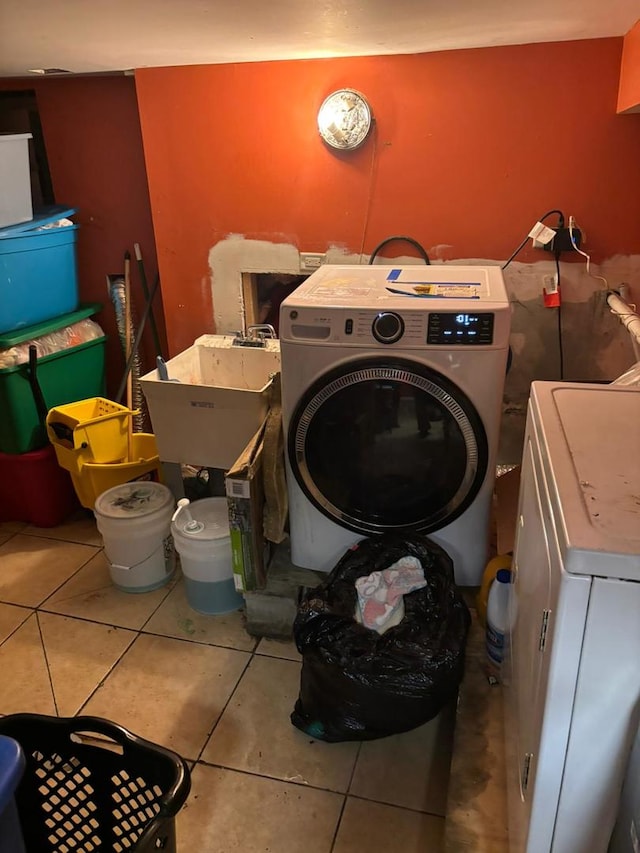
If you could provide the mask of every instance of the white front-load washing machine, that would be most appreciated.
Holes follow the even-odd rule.
[[[437,265],[400,267],[376,266],[323,266],[283,301],[280,314],[281,365],[292,559],[294,565],[329,572],[347,549],[364,537],[391,532],[418,531],[429,535],[447,550],[454,562],[456,581],[462,585],[479,585],[487,557],[490,513],[510,326],[510,310],[500,267]]]

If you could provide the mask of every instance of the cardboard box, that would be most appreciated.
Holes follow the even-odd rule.
[[[497,545],[498,555],[513,553],[515,540],[521,468],[518,466],[496,478],[495,485],[497,537]]]
[[[287,491],[284,470],[284,439],[282,419],[280,373],[274,374],[269,396],[269,408],[266,418],[241,455],[225,476],[226,490],[229,507],[230,533],[234,579],[237,591],[250,592],[265,588],[268,560],[272,545],[282,542],[286,537],[285,530],[288,513]]]
[[[189,348],[167,362],[168,381],[162,381],[155,370],[140,378],[141,386],[147,402],[161,461],[227,470],[233,466],[265,419],[269,408],[269,398],[273,375],[280,370],[279,340],[267,340],[264,348],[234,346],[232,336],[202,335]]]
[[[235,586],[239,592],[252,591],[263,587],[266,581],[266,563],[265,554],[268,547],[263,530],[264,490],[262,477],[264,442],[266,419],[235,463],[225,475],[226,491],[229,509],[229,520],[233,570]]]

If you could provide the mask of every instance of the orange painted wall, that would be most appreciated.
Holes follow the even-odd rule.
[[[110,393],[115,394],[124,366],[116,331],[115,315],[107,296],[105,274],[123,272],[123,255],[127,248],[133,253],[133,243],[140,243],[149,281],[153,282],[157,268],[154,237],[134,80],[130,77],[63,78],[22,81],[3,79],[0,86],[3,90],[35,89],[56,200],[79,209],[74,219],[80,223],[77,245],[81,301],[100,302],[106,306],[97,320],[108,334],[108,382]],[[142,314],[143,298],[135,269],[131,278],[138,316]],[[154,352],[147,328],[143,352],[150,369],[153,364]],[[162,305],[159,296],[155,305],[157,315],[162,322]]]
[[[640,112],[640,19],[624,37],[619,90],[618,95],[618,112],[633,111]]]
[[[390,234],[407,233],[429,247],[445,244],[441,258],[506,258],[542,212],[557,206],[574,215],[587,234],[594,261],[616,253],[640,252],[640,120],[616,114],[622,38],[411,55],[137,70],[136,82],[170,346],[173,353],[187,347],[197,335],[213,329],[208,251],[231,232],[250,238],[292,242],[304,251],[323,251],[333,243],[365,253]],[[360,150],[347,154],[334,153],[322,144],[315,129],[316,111],[327,93],[344,86],[355,87],[369,98],[376,120],[375,132]],[[524,251],[522,260],[542,259],[540,252]]]

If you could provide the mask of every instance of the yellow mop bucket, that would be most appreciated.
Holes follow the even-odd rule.
[[[137,413],[126,407],[103,398],[98,397],[83,400],[53,408],[49,411],[46,420],[47,434],[55,450],[59,465],[72,473],[79,473],[82,466],[88,463],[113,463],[126,461],[128,454],[128,432],[130,418]]]
[[[122,461],[110,463],[97,463],[87,462],[79,466],[75,472],[71,470],[71,478],[79,500],[84,507],[94,509],[97,498],[104,492],[113,487],[134,481],[149,480],[157,482],[161,481],[160,472],[160,463],[154,434],[134,433],[131,437],[131,454]]]
[[[112,487],[138,480],[160,481],[160,463],[154,434],[134,433],[129,437],[130,420],[136,412],[126,407],[103,398],[91,398],[51,409],[46,418],[48,438],[54,447],[59,465],[70,473],[77,496],[84,507],[93,509],[98,496]]]

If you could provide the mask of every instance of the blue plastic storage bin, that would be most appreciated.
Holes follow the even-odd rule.
[[[21,747],[17,741],[9,737],[0,735],[0,853],[24,853],[25,849],[21,828],[14,795],[23,775],[25,767],[25,758]]]
[[[76,249],[78,225],[38,230],[42,226],[73,215],[75,210],[60,206],[48,208],[29,221],[0,229],[0,334],[38,323],[77,309],[79,303]]]

